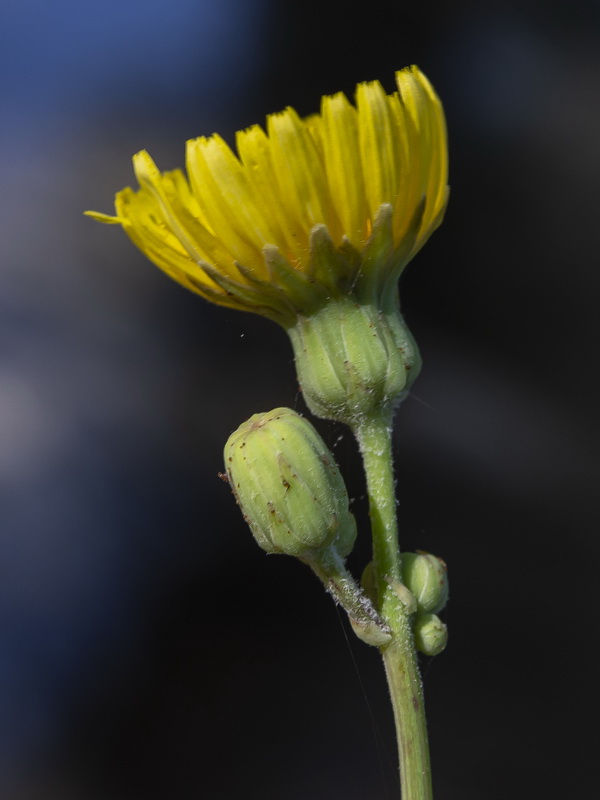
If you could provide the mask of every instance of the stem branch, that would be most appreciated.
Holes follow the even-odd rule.
[[[369,599],[345,567],[344,561],[332,546],[329,550],[316,552],[313,558],[304,559],[314,572],[321,580],[327,590],[332,596],[346,611],[355,634],[368,644],[379,647],[392,641],[391,631],[382,619]]]

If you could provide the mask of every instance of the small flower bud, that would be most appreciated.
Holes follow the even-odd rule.
[[[426,655],[433,656],[437,655],[445,649],[447,643],[448,635],[447,627],[435,614],[425,613],[416,617],[414,624],[414,629],[415,645],[418,650]]]
[[[258,544],[268,553],[283,553],[310,560],[313,551],[333,546],[343,558],[351,551],[356,535],[356,522],[349,510],[345,485],[332,455],[312,425],[304,418],[287,408],[279,408],[267,413],[255,414],[230,436],[224,451],[227,473],[232,489]]]
[[[416,599],[419,612],[437,613],[445,607],[448,597],[447,569],[445,563],[440,559],[428,553],[402,553],[402,580]]]

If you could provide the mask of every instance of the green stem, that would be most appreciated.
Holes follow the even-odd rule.
[[[395,485],[394,481],[391,433],[391,412],[362,420],[352,427],[362,454],[367,481],[373,541],[373,553],[377,582],[380,614],[392,632],[392,641],[381,648],[394,714],[398,746],[402,800],[432,800],[431,773],[423,695],[410,619],[409,611],[394,588],[401,580],[401,563],[398,538]]]

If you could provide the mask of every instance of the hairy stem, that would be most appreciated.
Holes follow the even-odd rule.
[[[392,632],[392,640],[380,648],[384,663],[394,714],[398,746],[402,800],[432,800],[431,773],[423,694],[410,622],[410,610],[401,599],[402,594],[395,589],[401,581],[401,558],[399,549],[391,434],[391,413],[362,419],[353,428],[363,459],[367,482],[373,542],[373,554],[378,596],[379,613]]]
[[[312,558],[303,559],[311,568],[337,603],[341,605],[346,611],[355,634],[368,644],[378,647],[391,641],[391,631],[380,616],[369,599],[345,567],[344,562],[335,549],[332,547],[325,551],[317,551]]]

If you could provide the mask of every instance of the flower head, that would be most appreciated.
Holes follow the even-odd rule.
[[[85,212],[100,221],[121,224],[134,243],[158,266],[183,285],[215,303],[262,314],[289,328],[299,317],[312,314],[332,297],[341,297],[353,291],[361,301],[379,300],[395,289],[399,273],[442,220],[448,197],[446,132],[442,105],[425,76],[414,66],[396,73],[397,92],[387,96],[378,81],[358,84],[354,107],[342,93],[322,98],[321,113],[302,120],[291,107],[267,118],[266,132],[258,124],[236,134],[237,157],[218,134],[187,141],[187,177],[179,170],[161,173],[145,150],[132,158],[140,190],[124,189],[116,195],[116,216]]]

